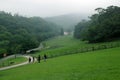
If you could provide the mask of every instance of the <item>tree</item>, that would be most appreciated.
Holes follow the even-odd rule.
[[[29,17],[29,18],[21,16],[17,14],[13,15],[10,14],[12,13],[7,13],[3,11],[0,11],[0,50],[1,48],[5,50],[6,50],[7,53],[12,54],[21,53],[25,53],[26,51],[27,50],[38,47],[40,42],[41,42],[47,39],[55,36],[60,35],[60,28],[59,28],[55,25],[53,23],[47,22],[46,21],[39,17]]]
[[[62,27],[61,29],[61,33],[59,34],[64,35],[64,31]]]
[[[107,7],[107,9],[99,8],[98,8],[94,10],[98,11],[98,14],[94,14],[91,16],[89,21],[85,22],[86,23],[80,22],[75,28],[74,37],[77,38],[83,39],[84,40],[88,40],[90,42],[98,42],[109,41],[113,39],[117,39],[120,38],[120,26],[119,28],[120,24],[120,7],[114,6],[111,6]],[[86,25],[87,24],[89,25]]]

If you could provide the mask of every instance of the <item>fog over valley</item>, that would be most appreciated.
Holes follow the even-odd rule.
[[[2,11],[11,12],[12,14],[17,13],[21,15],[30,17],[31,16],[49,17],[68,14],[74,13],[89,14],[93,14],[95,12],[94,9],[100,7],[106,8],[107,6],[114,5],[118,6],[120,5],[120,1],[118,0],[0,0],[0,11]]]

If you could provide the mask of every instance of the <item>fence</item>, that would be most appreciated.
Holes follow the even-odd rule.
[[[120,47],[120,43],[119,42],[117,43],[118,42],[115,43],[103,44],[91,46],[90,47],[86,47],[80,48],[76,50],[68,50],[62,53],[52,54],[48,55],[47,54],[48,58],[52,58],[60,56],[68,55],[73,54],[83,53],[87,52],[100,50],[107,49],[111,48]],[[1,61],[0,62],[0,67],[8,66],[11,64],[7,63],[6,64]]]
[[[75,50],[71,50],[73,51],[69,50],[62,53],[52,54],[48,55],[48,58],[51,58],[60,56],[72,54],[83,53],[93,51],[106,49],[118,47],[120,47],[120,43],[118,42],[114,43],[104,44],[102,44],[94,46],[89,47],[85,47]]]

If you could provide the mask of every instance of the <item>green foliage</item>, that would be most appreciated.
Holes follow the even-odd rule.
[[[80,23],[75,26],[74,35],[74,37],[79,39],[80,38],[84,39],[82,38],[85,37],[86,33],[88,29],[88,27],[90,23],[91,22],[85,21],[87,20],[82,20]]]
[[[3,54],[7,52],[5,49],[0,48],[0,54]]]
[[[87,21],[86,23],[82,22],[79,23],[75,28],[75,30],[74,37],[83,39],[84,40],[88,40],[90,42],[96,42],[109,41],[113,39],[115,39],[120,38],[120,34],[119,36],[120,32],[120,7],[114,6],[111,6],[107,7],[107,9],[99,8],[96,9],[97,12],[98,10],[98,14],[95,14],[90,17],[91,20]],[[90,23],[89,24],[89,25],[86,24]]]
[[[34,17],[26,18],[28,17],[19,16],[18,14],[12,15],[11,13],[7,13],[2,11],[0,11],[0,48],[6,49],[8,54],[19,53],[25,53],[26,51],[27,50],[38,47],[39,43],[42,41],[55,36],[59,35],[60,29],[55,25],[51,23],[47,22],[42,19],[38,17]]]

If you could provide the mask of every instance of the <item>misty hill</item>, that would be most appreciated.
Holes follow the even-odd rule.
[[[57,24],[57,25],[62,27],[66,30],[72,30],[74,26],[78,23],[83,19],[88,19],[88,15],[86,14],[80,14],[76,13],[78,14],[69,14],[57,16],[44,18],[46,19],[44,20]]]
[[[10,54],[19,53],[25,53],[25,51],[33,48],[38,47],[39,43],[42,41],[55,36],[59,35],[59,28],[55,25],[48,22],[39,17],[31,17],[29,18],[17,15],[12,15],[11,13],[7,13],[2,11],[0,11],[0,54],[2,57],[2,54],[6,53]]]

